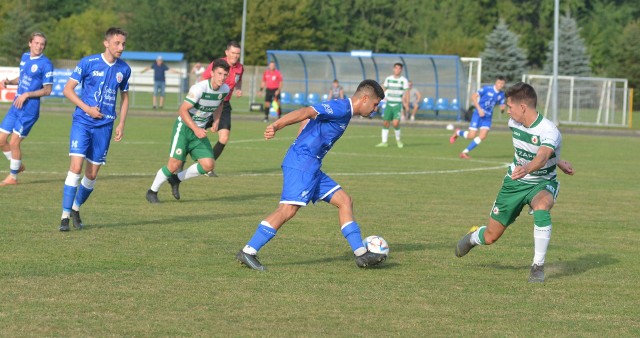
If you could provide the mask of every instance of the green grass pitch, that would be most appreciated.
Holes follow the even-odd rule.
[[[0,188],[0,336],[8,336],[400,336],[640,336],[639,249],[638,205],[640,186],[638,177],[640,138],[564,133],[562,157],[572,162],[577,172],[573,177],[560,174],[561,188],[556,206],[552,209],[553,232],[546,263],[547,282],[541,285],[526,282],[533,254],[532,219],[525,211],[495,245],[476,248],[463,258],[454,257],[454,244],[471,226],[484,224],[512,154],[510,135],[499,127],[472,154],[472,160],[461,160],[456,156],[467,145],[463,139],[449,145],[449,130],[402,125],[404,149],[396,149],[392,136],[387,150],[373,147],[380,141],[380,122],[356,120],[325,158],[323,169],[353,197],[355,214],[364,235],[381,235],[390,243],[390,257],[379,269],[357,269],[348,245],[340,233],[336,209],[325,203],[304,207],[259,254],[268,271],[260,273],[240,266],[233,257],[252,235],[259,221],[277,207],[282,180],[279,165],[298,128],[293,125],[279,132],[274,140],[264,141],[260,112],[240,114],[233,122],[232,139],[216,166],[219,178],[198,177],[181,184],[182,200],[173,200],[168,183],[160,190],[161,205],[150,205],[144,198],[157,170],[166,163],[174,113],[130,112],[123,142],[112,142],[106,165],[101,169],[94,192],[81,211],[86,230],[58,232],[63,183],[68,169],[68,136],[71,120],[70,109],[45,109],[38,124],[22,145],[27,171],[19,176],[20,185]],[[7,175],[9,162],[1,160],[0,175]]]

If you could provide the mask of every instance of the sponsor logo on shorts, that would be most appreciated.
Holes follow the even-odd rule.
[[[181,155],[183,152],[184,151],[180,148],[178,148],[177,150],[176,148],[176,153],[177,155]]]
[[[492,212],[494,215],[498,215],[500,212],[499,208],[494,206],[492,210]]]
[[[551,185],[546,185],[546,188],[544,188],[553,194],[555,194],[555,187],[554,187]]]

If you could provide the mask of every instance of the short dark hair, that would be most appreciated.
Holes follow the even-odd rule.
[[[229,41],[226,47],[226,49],[229,49],[231,47],[241,48],[239,44],[239,43],[234,40],[230,40],[232,41]]]
[[[506,78],[504,76],[500,75],[496,77],[496,80],[506,81]]]
[[[370,79],[366,79],[359,84],[356,91],[356,94],[360,92],[366,91],[370,91],[371,93],[376,95],[380,100],[384,99],[385,96],[384,91],[380,84],[374,80]]]
[[[402,68],[403,68],[403,64],[399,62],[395,62],[397,63],[394,63],[394,67],[397,66],[401,67]]]
[[[523,82],[519,82],[508,88],[505,92],[505,96],[512,99],[510,101],[523,102],[528,106],[532,108],[536,108],[537,102],[537,95],[534,88],[530,85]]]
[[[113,36],[118,35],[122,35],[125,37],[127,37],[128,33],[119,27],[110,27],[105,33],[105,40]]]
[[[213,65],[212,70],[216,69],[217,68],[221,68],[226,71],[228,72],[230,68],[230,67],[226,60],[222,59],[223,58],[218,58],[213,61]]]

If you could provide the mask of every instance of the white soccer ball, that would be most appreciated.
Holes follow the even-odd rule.
[[[363,240],[363,244],[364,244],[367,250],[374,253],[383,254],[388,257],[389,253],[389,246],[385,239],[379,236],[374,235],[368,237]]]
[[[446,126],[446,130],[454,130],[454,128],[455,128],[453,124],[449,124]]]

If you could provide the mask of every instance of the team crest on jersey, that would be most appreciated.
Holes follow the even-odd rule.
[[[181,155],[183,151],[181,150],[183,149],[180,148],[176,149],[176,153],[177,155]]]
[[[34,63],[31,67],[31,72],[36,72],[38,68],[39,67],[35,64]]]
[[[539,139],[538,138],[537,136],[532,136],[531,141],[534,144],[538,144]]]
[[[123,79],[124,76],[123,75],[121,72],[118,72],[116,75],[116,79],[118,83],[121,83]]]

